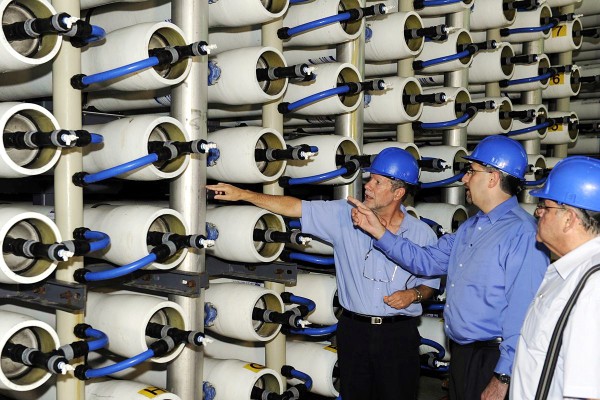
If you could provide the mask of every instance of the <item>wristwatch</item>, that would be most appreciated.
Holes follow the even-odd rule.
[[[509,375],[497,373],[498,372],[494,372],[494,374],[495,378],[499,380],[502,384],[510,384],[511,377]]]

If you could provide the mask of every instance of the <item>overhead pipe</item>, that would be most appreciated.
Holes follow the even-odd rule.
[[[553,145],[560,144],[568,144],[573,143],[577,140],[578,134],[578,117],[576,113],[567,111],[554,111],[548,113],[548,118],[554,121],[554,124],[547,129],[547,134],[541,141],[542,144],[549,144]]]
[[[446,161],[446,164],[453,167],[440,172],[435,172],[421,171],[420,180],[423,183],[430,183],[451,178],[461,173],[461,172],[466,160],[462,158],[468,154],[465,148],[458,146],[449,146],[444,145],[440,146],[424,146],[419,148],[422,157],[429,157],[441,159]],[[451,186],[462,186],[462,183],[456,183]]]
[[[467,220],[469,216],[466,208],[462,205],[458,205],[443,203],[424,203],[423,202],[415,204],[415,208],[420,216],[436,222],[443,228],[446,233],[454,233],[462,223]]]
[[[491,109],[487,109],[479,110],[470,121],[466,128],[468,136],[488,136],[492,134],[500,134],[508,132],[511,128],[514,120],[509,116],[513,109],[512,101],[508,98],[502,97],[485,97],[477,99],[479,101],[491,101],[495,103],[495,107]]]

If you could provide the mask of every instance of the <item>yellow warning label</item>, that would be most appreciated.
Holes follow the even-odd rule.
[[[565,75],[564,73],[560,73],[555,75],[550,79],[549,85],[561,85],[565,83]]]
[[[156,387],[152,386],[149,386],[139,391],[138,393],[142,395],[151,399],[156,397],[162,394],[168,393],[167,391],[161,388]]]
[[[552,28],[552,31],[551,36],[554,37],[562,37],[567,35],[567,29],[566,25],[562,24]]]
[[[254,372],[258,372],[266,367],[260,364],[254,363],[249,363],[251,364],[247,364],[243,367],[249,370]]]
[[[330,351],[334,353],[337,353],[337,347],[333,345],[329,345],[325,347],[324,348],[324,349]]]
[[[550,131],[557,132],[562,131],[564,130],[564,126],[561,122],[561,124],[555,124],[548,128]]]

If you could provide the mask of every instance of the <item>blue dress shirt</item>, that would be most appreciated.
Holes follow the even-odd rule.
[[[354,226],[351,219],[351,205],[345,200],[333,201],[302,201],[302,232],[317,236],[333,245],[339,301],[342,306],[350,311],[367,315],[378,316],[404,315],[417,316],[422,313],[422,305],[414,303],[402,311],[391,307],[383,302],[383,297],[400,290],[404,290],[423,284],[433,288],[439,288],[439,279],[425,279],[416,276],[399,267],[373,246],[373,238]],[[402,207],[405,216],[397,233],[398,237],[405,237],[421,245],[434,244],[437,236],[430,227],[407,213],[406,209]]]
[[[500,357],[494,372],[510,375],[514,358],[518,337],[526,311],[542,280],[549,262],[547,249],[535,240],[536,230],[535,220],[519,206],[516,198],[512,197],[486,214],[480,211],[461,225],[455,233],[442,236],[435,245],[422,247],[387,232],[375,245],[391,258],[413,273],[429,276],[447,274],[447,298],[444,312],[446,333],[449,338],[460,344],[503,338],[500,348]]]

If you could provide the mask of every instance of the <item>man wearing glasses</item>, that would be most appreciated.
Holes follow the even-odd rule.
[[[502,136],[490,136],[482,140],[467,159],[472,163],[461,180],[466,188],[467,201],[481,210],[462,224],[454,234],[443,235],[434,245],[424,246],[391,234],[373,211],[355,199],[349,199],[356,207],[352,212],[353,222],[374,237],[374,245],[402,267],[415,274],[426,276],[447,275],[447,298],[444,313],[445,331],[450,340],[450,400],[502,400],[507,396],[518,335],[526,310],[542,279],[548,263],[547,251],[535,241],[535,219],[519,207],[516,196],[528,166],[526,153],[518,142]]]
[[[420,336],[417,329],[418,317],[422,313],[421,300],[431,297],[439,284],[439,279],[424,279],[409,273],[390,260],[379,250],[373,246],[373,238],[353,226],[351,218],[352,207],[346,200],[326,201],[305,201],[289,196],[275,196],[243,190],[223,183],[207,185],[207,189],[215,191],[217,200],[242,200],[281,215],[301,218],[302,231],[333,243],[339,303],[344,308],[337,327],[337,344],[342,400],[379,400],[416,399],[420,368],[419,357]],[[397,148],[386,148],[377,155],[368,170],[372,174],[365,186],[365,204],[380,216],[392,235],[409,239],[421,245],[435,244],[436,236],[430,227],[407,213],[401,201],[418,185],[419,169],[416,161],[407,151]]]
[[[537,239],[545,244],[559,259],[550,265],[536,296],[529,307],[518,343],[510,398],[517,400],[526,400],[535,398],[542,371],[549,348],[554,329],[567,302],[584,275],[594,266],[600,263],[600,161],[586,157],[574,156],[560,161],[551,171],[543,187],[530,193],[541,200],[535,213],[539,217]],[[554,371],[549,370],[550,385],[547,389],[549,399],[577,398],[600,399],[600,380],[597,375],[600,370],[600,319],[597,314],[600,303],[600,271],[591,275],[581,292],[571,312],[562,337],[562,347],[557,349],[558,357]]]

